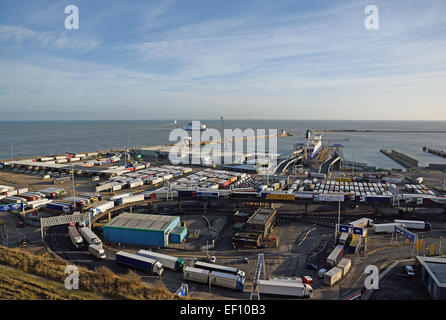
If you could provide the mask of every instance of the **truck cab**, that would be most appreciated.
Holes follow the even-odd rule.
[[[88,252],[95,257],[101,259],[105,259],[106,257],[104,249],[102,247],[95,244],[90,244],[88,248]]]

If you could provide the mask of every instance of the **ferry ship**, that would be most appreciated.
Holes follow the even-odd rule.
[[[188,131],[192,131],[193,130],[192,126],[192,122],[189,122],[188,125],[187,125],[183,128]],[[200,123],[200,131],[206,131],[207,129],[207,125],[203,123]]]
[[[304,152],[305,158],[310,159],[314,159],[321,150],[322,148],[322,134],[317,132],[313,130],[307,130],[305,138],[307,139],[306,144],[302,143],[299,143],[295,145],[295,150],[303,150]]]

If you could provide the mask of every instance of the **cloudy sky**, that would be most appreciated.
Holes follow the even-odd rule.
[[[446,120],[446,0],[391,0],[314,1],[284,0],[273,1],[253,0],[147,0],[93,1],[89,0],[49,1],[1,0],[0,8],[0,120],[120,119],[216,119],[222,115],[227,119],[378,119],[401,120]],[[371,4],[379,7],[379,30],[368,30],[364,27],[365,7]],[[79,30],[65,30],[66,5],[76,5],[79,10]]]

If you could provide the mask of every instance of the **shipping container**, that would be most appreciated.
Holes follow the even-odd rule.
[[[341,269],[337,267],[333,267],[333,268],[326,272],[325,271],[324,278],[324,283],[330,286],[334,285],[337,282],[342,278],[342,269]]]

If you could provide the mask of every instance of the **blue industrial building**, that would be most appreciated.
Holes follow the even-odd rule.
[[[103,227],[104,239],[108,242],[148,246],[153,246],[166,247],[170,242],[174,243],[178,243],[183,241],[187,234],[187,228],[180,226],[180,218],[177,216],[172,216],[145,214],[123,213],[113,219]]]
[[[421,274],[421,279],[425,285],[429,293],[434,300],[446,300],[446,258],[432,257],[428,257],[416,256],[416,264]]]

